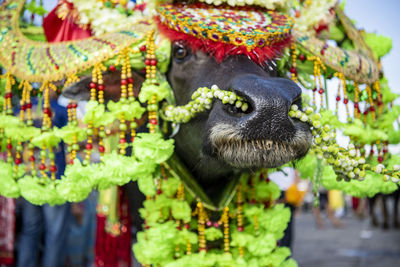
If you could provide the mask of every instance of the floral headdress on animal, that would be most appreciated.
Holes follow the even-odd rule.
[[[159,103],[165,100],[173,104],[171,90],[163,75],[168,65],[171,40],[184,39],[195,49],[201,49],[220,61],[232,54],[244,54],[261,66],[267,61],[276,61],[282,76],[288,75],[311,92],[312,100],[303,111],[293,105],[289,116],[310,124],[314,137],[314,147],[305,160],[298,163],[302,175],[312,179],[317,189],[321,183],[328,188],[338,188],[358,196],[396,190],[399,177],[398,159],[387,151],[389,145],[400,141],[393,124],[399,117],[399,108],[390,104],[397,96],[390,91],[380,69],[379,59],[388,52],[375,43],[388,42],[385,38],[359,32],[334,1],[290,1],[276,0],[254,1],[208,0],[204,3],[184,4],[154,3],[131,5],[121,3],[115,8],[111,2],[70,0],[80,15],[71,18],[81,25],[89,25],[96,36],[79,41],[48,44],[28,40],[19,29],[19,15],[24,1],[2,3],[0,14],[0,64],[7,70],[3,77],[3,108],[0,120],[0,137],[7,155],[6,162],[0,162],[0,194],[9,197],[22,196],[34,204],[60,204],[66,201],[82,201],[93,188],[102,189],[136,180],[141,192],[148,196],[140,213],[145,220],[145,230],[138,234],[138,242],[134,247],[135,255],[143,265],[186,266],[198,261],[210,266],[217,265],[295,266],[288,249],[276,247],[276,241],[282,237],[290,213],[280,205],[272,205],[279,196],[279,188],[269,180],[266,169],[250,175],[245,173],[228,185],[219,203],[213,203],[173,154],[173,140],[163,139],[161,122],[186,123],[198,113],[210,108],[213,98],[245,110],[248,104],[235,93],[221,90],[217,87],[200,88],[193,94],[193,101],[184,106],[168,105],[161,109]],[[69,124],[61,129],[52,126],[49,93],[77,82],[82,75],[92,73],[90,99],[84,119],[85,129],[78,127],[75,102],[68,105]],[[336,113],[342,98],[348,117],[348,123],[342,123],[327,109],[326,80],[334,77],[339,79]],[[121,69],[121,99],[117,102],[110,101],[105,107],[103,72]],[[61,140],[68,145],[69,164],[62,179],[55,180],[54,148]],[[31,97],[37,90],[42,100],[42,128],[33,127]],[[145,70],[146,77],[139,94],[135,95],[131,69]],[[340,129],[353,140],[346,150],[335,143],[335,129]],[[114,120],[119,122],[117,131],[118,147],[112,152],[109,144]],[[138,121],[145,113],[149,132],[137,134]],[[20,98],[20,113],[13,116],[12,96],[17,94]],[[101,156],[101,163],[90,163],[95,144]],[[76,157],[81,150],[79,143],[84,143],[84,159],[81,163]],[[354,114],[349,107],[351,100],[354,104]],[[364,135],[365,128],[369,129],[368,137]],[[131,156],[125,152],[132,147]],[[393,182],[384,183],[382,177]],[[37,149],[41,158],[35,158]]]

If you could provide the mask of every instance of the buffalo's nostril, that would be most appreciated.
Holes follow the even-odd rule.
[[[243,102],[237,102],[234,104],[224,104],[223,106],[223,110],[229,114],[235,116],[239,116],[237,117],[243,116],[247,114],[250,114],[254,109],[252,105],[249,101],[244,100]]]
[[[296,105],[300,108],[298,109],[302,109],[302,100],[301,95],[298,95],[292,102],[289,108],[288,113],[292,105]]]

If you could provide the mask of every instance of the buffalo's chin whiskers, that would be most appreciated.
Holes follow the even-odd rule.
[[[240,131],[234,126],[226,124],[219,124],[212,128],[209,138],[215,154],[222,160],[236,168],[246,168],[265,167],[270,168],[280,166],[290,161],[298,158],[304,155],[308,150],[310,146],[312,137],[310,132],[305,130],[301,127],[297,127],[295,136],[289,141],[274,141],[266,139],[257,139],[247,140],[242,136],[240,135]]]

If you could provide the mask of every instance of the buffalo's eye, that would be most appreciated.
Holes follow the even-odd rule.
[[[186,46],[181,43],[175,43],[173,49],[173,53],[174,59],[178,61],[182,61],[186,58],[188,57],[189,53],[188,48],[187,50]]]

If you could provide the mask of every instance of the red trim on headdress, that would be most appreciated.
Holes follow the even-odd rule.
[[[221,42],[217,42],[210,40],[200,39],[187,34],[176,31],[169,28],[160,22],[159,17],[155,17],[157,22],[159,31],[169,39],[173,41],[183,40],[190,45],[190,48],[194,51],[200,50],[212,56],[219,62],[231,55],[246,55],[254,62],[260,65],[265,65],[266,60],[271,60],[281,55],[283,49],[291,43],[291,39],[289,38],[266,47],[257,47],[249,51],[247,49],[245,46],[238,46]]]

